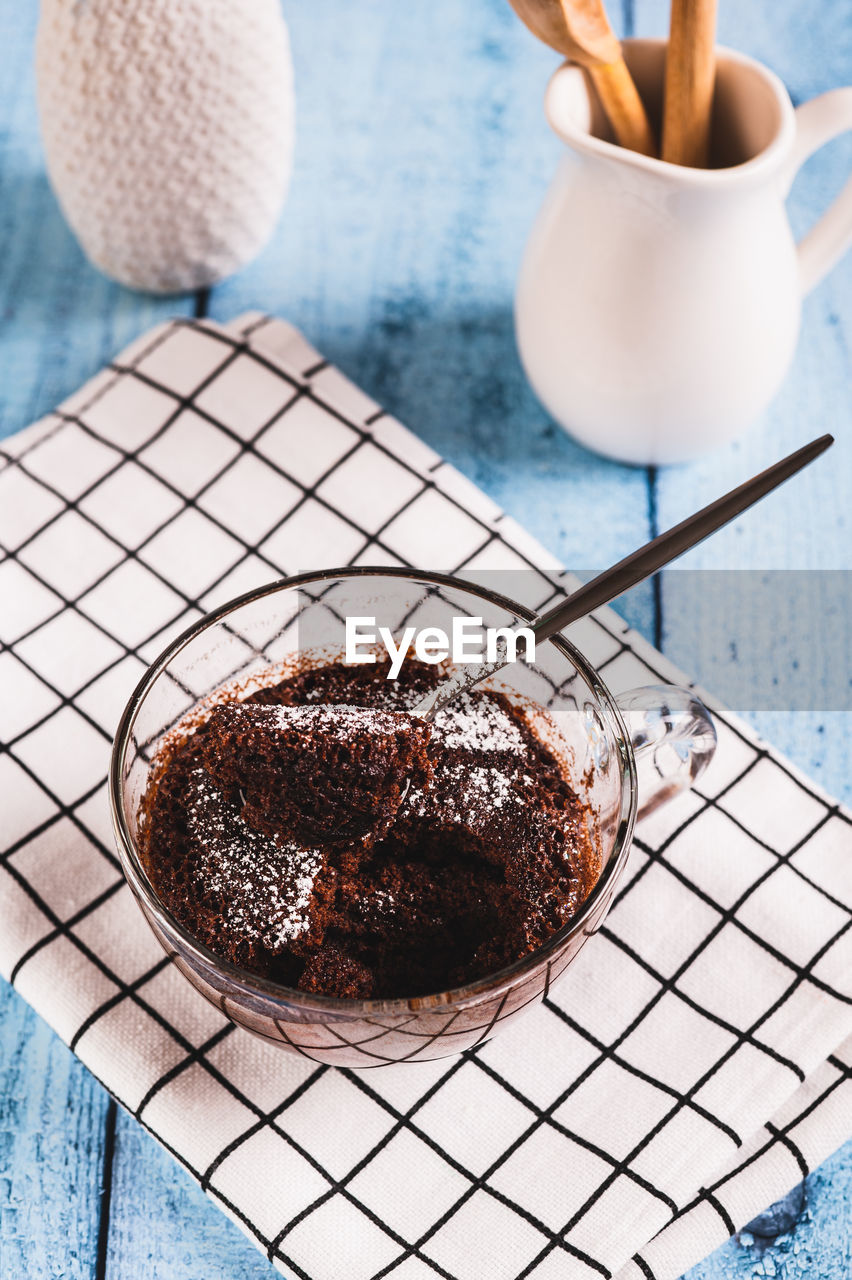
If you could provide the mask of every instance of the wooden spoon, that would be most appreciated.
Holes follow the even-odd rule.
[[[537,37],[567,58],[587,68],[618,141],[622,146],[649,156],[657,155],[656,143],[642,102],[622,55],[620,44],[610,26],[602,0],[509,0],[518,15]]]
[[[662,158],[672,163],[694,167],[707,167],[709,159],[710,125],[715,76],[715,54],[716,0],[672,0],[670,35],[666,61],[664,116],[662,139]]]

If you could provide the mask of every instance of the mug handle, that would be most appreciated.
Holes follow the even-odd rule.
[[[638,688],[615,698],[627,727],[637,766],[638,798],[637,820],[646,817],[660,806],[694,784],[712,759],[717,745],[717,735],[710,713],[694,692],[676,686],[658,685]]]
[[[801,286],[803,294],[810,292],[836,264],[852,243],[852,179],[851,177],[829,208],[798,244]],[[788,189],[800,168],[811,155],[837,136],[852,129],[852,86],[830,91],[800,106],[795,112],[796,134],[790,164]]]

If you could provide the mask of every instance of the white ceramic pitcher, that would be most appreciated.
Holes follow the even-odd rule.
[[[534,389],[558,423],[589,448],[629,463],[658,464],[683,461],[732,439],[760,414],[783,380],[796,345],[802,296],[833,266],[852,241],[852,181],[798,247],[794,241],[783,204],[797,170],[816,149],[852,126],[852,87],[832,91],[795,110],[781,81],[763,65],[736,52],[719,48],[712,148],[716,169],[698,170],[664,163],[616,146],[582,69],[566,64],[554,74],[546,94],[546,118],[568,148],[529,238],[516,294],[516,328],[521,359]],[[664,41],[625,41],[625,56],[652,116],[659,122],[665,57]]]

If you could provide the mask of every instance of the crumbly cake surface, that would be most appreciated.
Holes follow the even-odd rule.
[[[383,664],[348,666],[341,663],[302,671],[237,702],[222,703],[183,737],[171,738],[162,752],[141,806],[142,857],[155,890],[182,924],[213,951],[250,971],[289,986],[342,997],[392,998],[445,990],[485,976],[534,950],[571,918],[594,884],[598,869],[591,812],[566,778],[565,767],[532,731],[523,714],[500,694],[476,690],[461,695],[428,726],[406,713],[439,678],[435,668],[414,663],[394,682]]]
[[[209,719],[202,749],[203,768],[226,795],[242,794],[242,818],[252,828],[274,838],[286,832],[288,842],[331,844],[345,843],[369,832],[374,839],[383,835],[393,823],[408,783],[428,788],[432,769],[426,751],[431,726],[405,713],[360,706],[317,704],[300,706],[231,702],[216,707]]]

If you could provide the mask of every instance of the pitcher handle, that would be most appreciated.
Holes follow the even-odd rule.
[[[802,293],[807,293],[816,286],[840,259],[852,243],[852,179],[851,177],[829,208],[798,244]],[[802,105],[795,111],[796,133],[789,170],[790,185],[804,162],[819,149],[839,135],[852,129],[852,86],[829,91]]]
[[[717,743],[716,731],[709,711],[693,692],[676,686],[660,685],[639,688],[617,697],[616,701],[626,723],[637,766],[638,801],[637,820],[647,816],[662,804],[693,785],[712,759]]]

